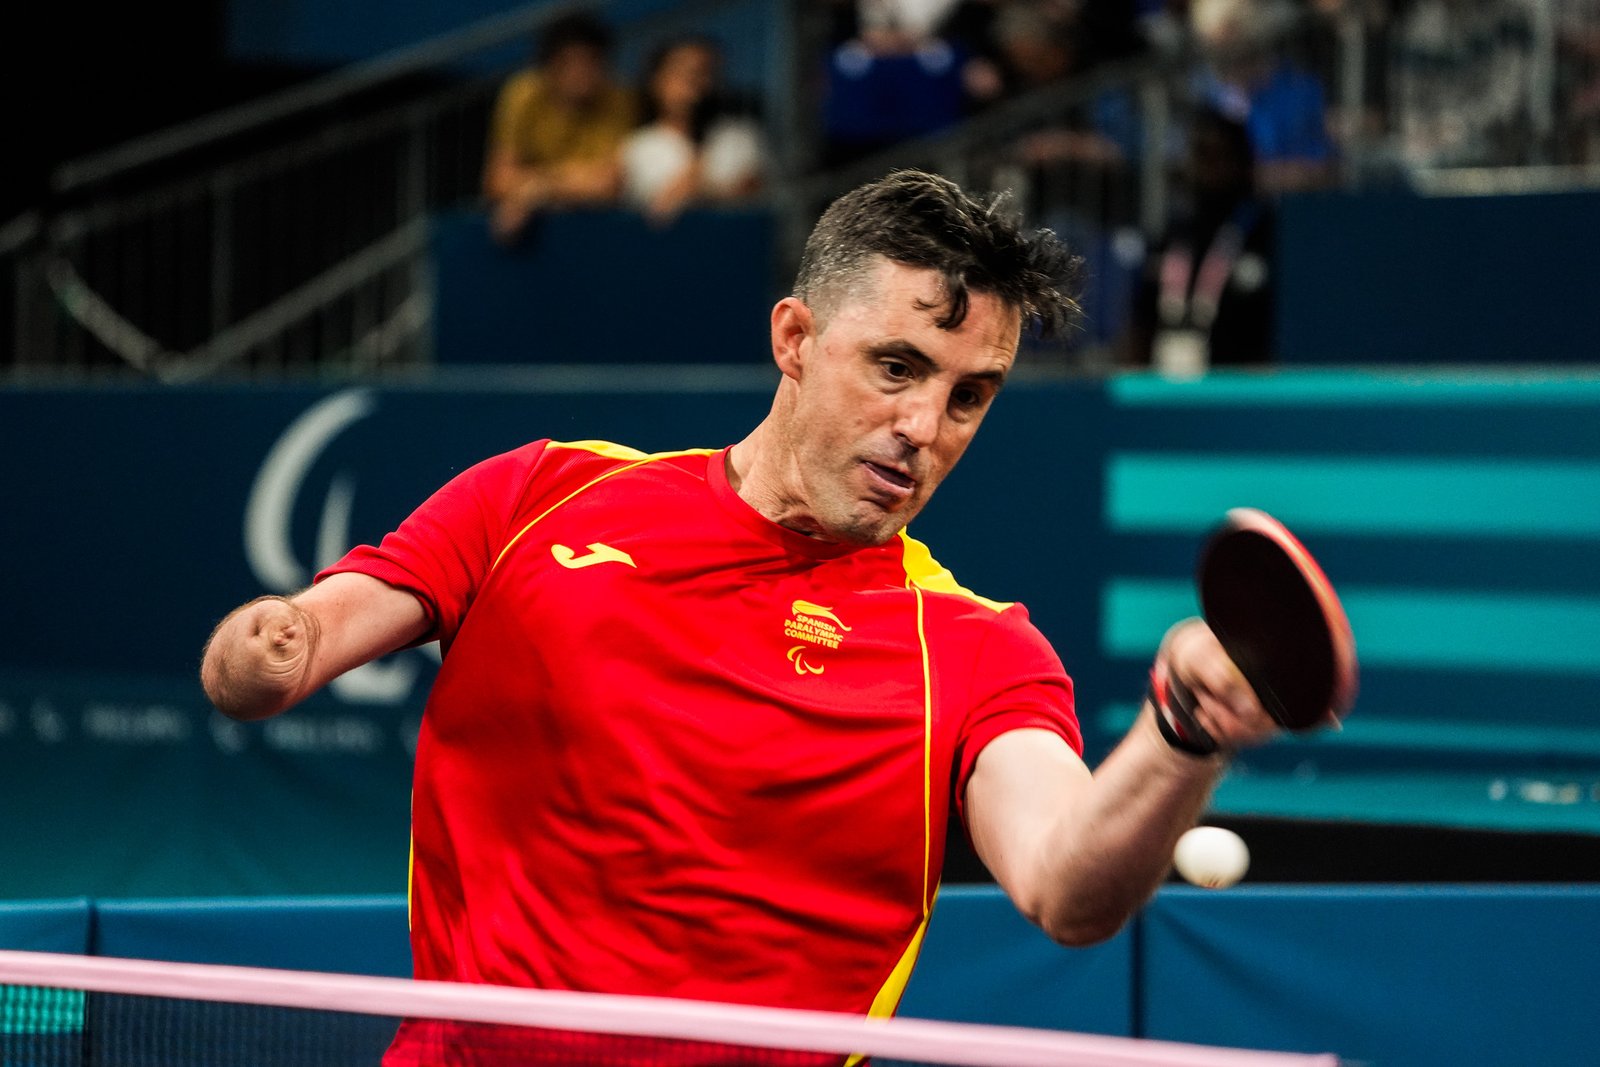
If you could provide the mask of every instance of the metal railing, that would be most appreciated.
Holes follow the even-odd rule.
[[[478,199],[488,117],[500,85],[527,40],[547,21],[576,8],[606,8],[604,2],[531,5],[248,104],[67,164],[53,177],[57,199],[68,206],[47,220],[29,216],[0,233],[0,282],[8,296],[0,369],[20,378],[130,374],[173,382],[225,375],[370,374],[426,366],[431,360],[432,291],[427,256],[428,215]],[[742,0],[701,0],[622,24],[624,35],[665,35]]]

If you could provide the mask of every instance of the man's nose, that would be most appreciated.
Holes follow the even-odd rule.
[[[943,412],[943,405],[933,389],[913,391],[903,396],[897,412],[895,433],[909,445],[918,449],[930,447],[936,438]]]

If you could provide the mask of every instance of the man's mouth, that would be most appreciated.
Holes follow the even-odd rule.
[[[890,495],[897,497],[909,496],[916,483],[914,478],[908,473],[898,468],[870,461],[862,462],[869,474],[876,484]]]

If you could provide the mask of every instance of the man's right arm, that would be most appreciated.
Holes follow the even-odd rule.
[[[337,573],[294,597],[263,597],[249,602],[232,612],[217,626],[205,648],[201,669],[201,684],[214,706],[229,717],[244,720],[264,719],[288,709],[346,671],[421,639],[429,624],[422,604],[414,595],[363,573]]]

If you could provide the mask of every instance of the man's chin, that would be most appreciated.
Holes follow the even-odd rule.
[[[908,524],[917,509],[905,508],[890,512],[873,507],[870,514],[858,515],[828,529],[827,534],[835,540],[860,547],[876,547],[892,541]]]

